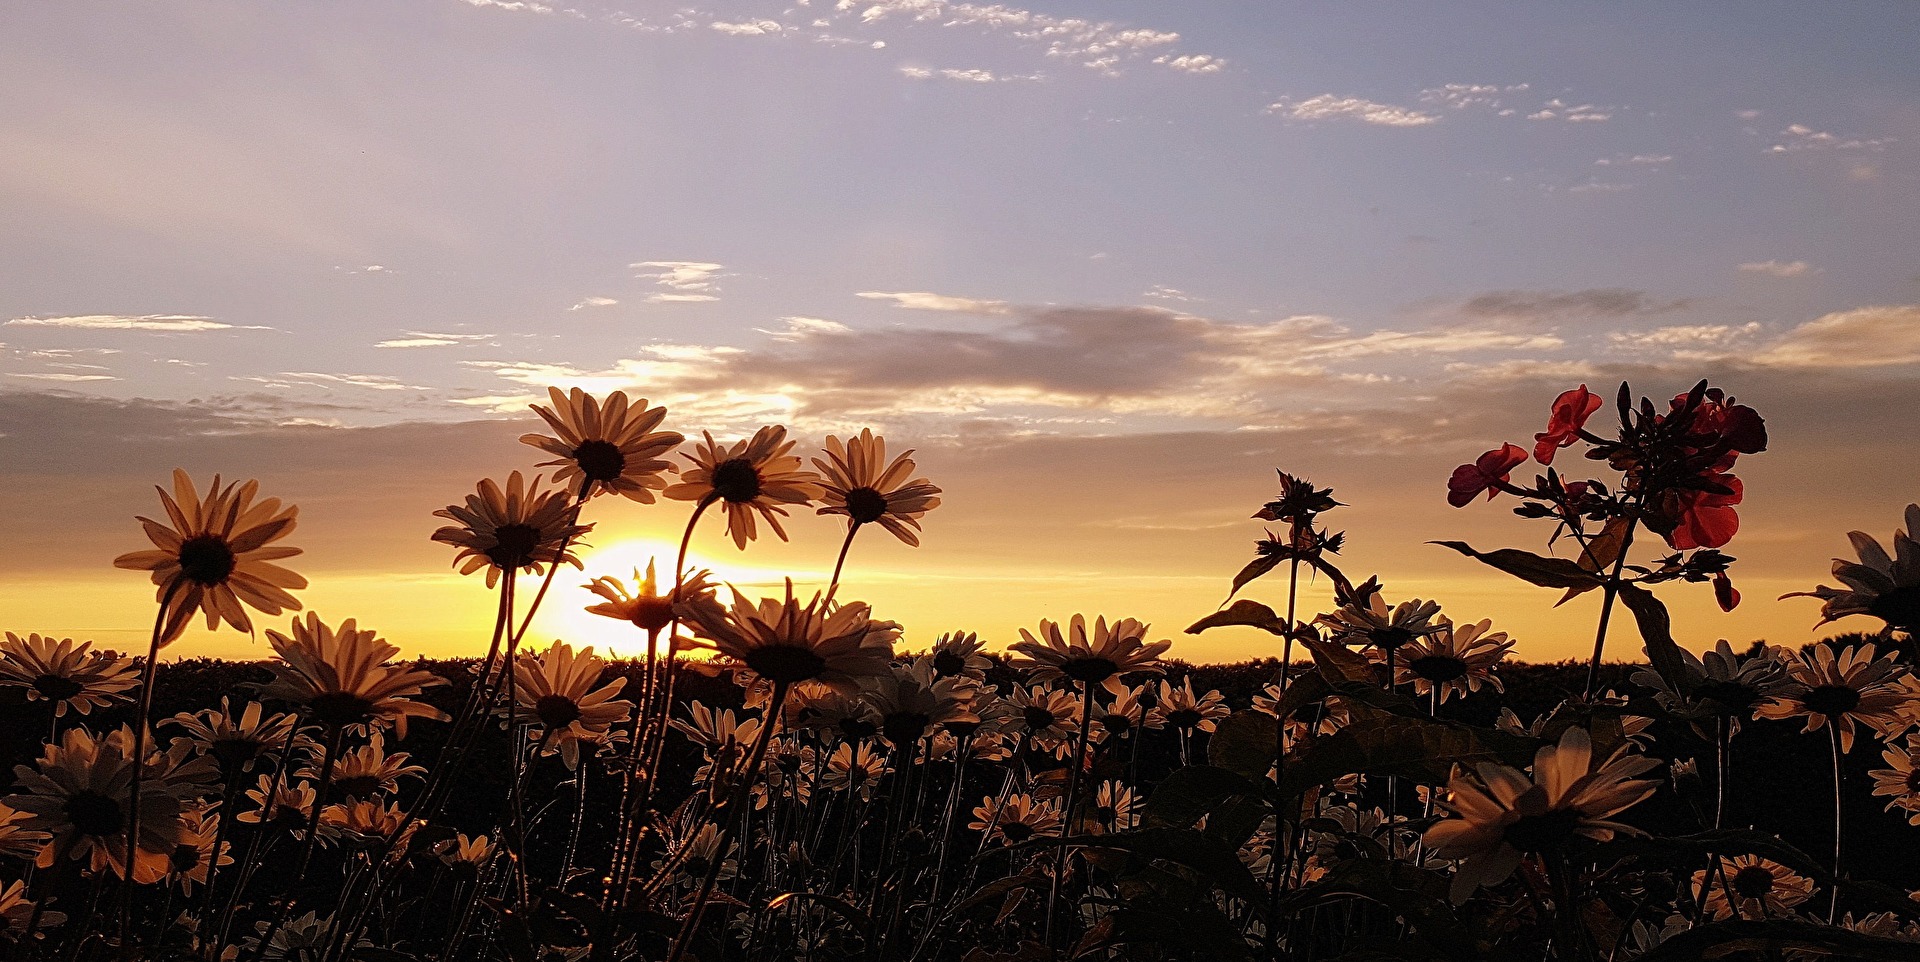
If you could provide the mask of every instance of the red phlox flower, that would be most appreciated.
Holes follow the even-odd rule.
[[[1713,576],[1712,583],[1717,603],[1724,612],[1730,612],[1736,608],[1741,599],[1741,594],[1733,585],[1727,574],[1723,571],[1717,573]]]
[[[1663,533],[1668,544],[1677,551],[1722,547],[1730,541],[1738,530],[1739,519],[1733,506],[1742,502],[1743,490],[1740,480],[1731,474],[1707,474],[1704,478],[1728,489],[1730,493],[1693,489],[1671,490],[1666,493],[1663,504],[1665,519],[1673,524],[1672,529]]]
[[[1527,459],[1527,451],[1511,443],[1504,443],[1500,448],[1484,453],[1474,463],[1457,466],[1448,482],[1448,503],[1456,507],[1462,507],[1473,501],[1481,491],[1487,491],[1489,501],[1498,494],[1500,485],[1507,483],[1512,469]]]
[[[1558,449],[1569,446],[1575,442],[1589,417],[1602,406],[1602,398],[1589,391],[1583,383],[1578,388],[1565,392],[1558,396],[1552,406],[1547,431],[1535,435],[1534,458],[1544,465],[1549,465]]]

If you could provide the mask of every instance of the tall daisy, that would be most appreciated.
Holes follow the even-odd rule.
[[[520,653],[515,668],[515,697],[521,708],[529,712],[539,723],[541,730],[528,736],[537,740],[542,755],[560,754],[570,770],[578,768],[582,744],[597,748],[610,742],[612,726],[630,717],[633,702],[614,698],[624,689],[627,679],[618,675],[604,685],[598,684],[607,663],[590,647],[578,650],[558,640],[545,653]]]
[[[1516,645],[1504,632],[1492,632],[1490,619],[1456,626],[1442,618],[1440,629],[1408,643],[1400,651],[1394,684],[1412,683],[1416,695],[1427,696],[1436,691],[1441,704],[1455,696],[1463,697],[1487,685],[1504,692],[1504,686],[1492,670]]]
[[[888,462],[884,439],[867,429],[843,443],[831,434],[827,439],[825,457],[812,459],[822,476],[819,514],[844,515],[852,528],[876,522],[908,546],[918,546],[919,518],[940,504],[940,489],[923,478],[912,478],[916,465],[910,449]]]
[[[1074,614],[1066,628],[1049,620],[1040,621],[1037,634],[1020,628],[1023,641],[1010,645],[1010,650],[1026,657],[1023,661],[1035,680],[1070,679],[1090,687],[1099,685],[1118,696],[1126,691],[1123,675],[1165,673],[1159,657],[1171,647],[1171,641],[1143,642],[1148,626],[1132,618],[1120,619],[1109,625],[1104,616],[1098,617],[1090,632],[1084,615]]]
[[[1789,682],[1754,709],[1757,717],[1778,720],[1805,718],[1804,732],[1814,732],[1830,724],[1838,731],[1838,751],[1851,752],[1857,724],[1864,725],[1884,735],[1896,734],[1912,722],[1907,710],[1914,694],[1902,683],[1908,672],[1893,653],[1877,659],[1873,644],[1836,649],[1832,644],[1821,643],[1787,663]]]
[[[1855,530],[1847,535],[1860,559],[1858,563],[1835,558],[1831,572],[1845,587],[1818,586],[1813,591],[1792,593],[1783,597],[1808,596],[1823,600],[1821,625],[1849,615],[1863,614],[1878,617],[1892,628],[1908,632],[1920,632],[1920,504],[1910,504],[1905,511],[1906,529],[1896,529],[1891,540],[1895,550],[1891,555],[1870,535]]]
[[[1695,872],[1692,879],[1693,890],[1705,892],[1703,910],[1716,921],[1734,916],[1746,920],[1794,916],[1795,907],[1811,899],[1815,883],[1783,865],[1756,855],[1744,854],[1723,860],[1716,873],[1704,868]]]
[[[718,608],[714,593],[717,586],[704,568],[687,575],[679,586],[662,593],[654,562],[650,558],[644,577],[636,568],[632,593],[614,577],[598,577],[586,587],[603,601],[586,608],[586,612],[627,622],[651,634],[657,634],[678,618],[685,619],[685,612],[695,607]]]
[[[429,672],[390,664],[399,649],[380,638],[375,631],[359,629],[354,619],[347,619],[336,628],[326,625],[311,611],[304,619],[293,619],[291,636],[269,629],[266,634],[278,657],[268,667],[275,677],[260,690],[263,697],[280,699],[300,706],[327,730],[370,730],[392,727],[404,738],[409,718],[445,720],[449,717],[434,706],[414,699],[427,688],[446,684],[445,680]]]
[[[646,398],[630,404],[625,392],[613,391],[603,403],[576,387],[564,395],[557,387],[548,387],[552,406],[531,405],[558,437],[529,433],[519,440],[556,456],[556,460],[542,462],[540,466],[558,466],[553,480],[579,490],[582,500],[600,492],[612,492],[642,503],[653,503],[655,490],[666,487],[665,474],[675,469],[664,457],[685,440],[678,432],[655,430],[667,416],[665,407],[649,407]]]
[[[75,643],[70,639],[57,640],[31,632],[24,638],[6,631],[4,642],[0,642],[0,686],[23,686],[27,699],[49,701],[57,718],[65,715],[70,708],[82,714],[130,697],[125,694],[139,683],[139,672],[132,660],[110,651],[92,651],[90,642]]]
[[[485,567],[488,587],[494,587],[503,571],[527,570],[539,575],[545,566],[565,563],[580,567],[570,548],[575,538],[591,530],[592,525],[577,525],[567,492],[555,489],[542,489],[539,475],[528,484],[518,471],[512,472],[504,489],[492,479],[482,480],[463,504],[447,506],[433,514],[457,523],[437,529],[430,538],[460,548],[453,562],[465,576]]]
[[[786,428],[779,426],[764,426],[752,438],[725,446],[715,441],[709,432],[688,458],[695,465],[682,473],[680,482],[664,489],[664,496],[677,500],[724,504],[728,515],[728,533],[741,550],[757,536],[755,514],[764,519],[782,541],[788,539],[778,519],[787,515],[784,505],[804,505],[818,498],[822,492],[819,476],[803,469],[801,458],[789,454],[797,442],[786,440]]]
[[[261,703],[249,700],[236,715],[230,697],[222,696],[220,708],[178,713],[168,723],[184,731],[185,735],[174,740],[175,746],[183,742],[192,750],[212,756],[229,779],[235,778],[246,770],[256,759],[277,757],[288,745],[289,737],[294,735],[295,717],[281,712],[267,713]]]
[[[981,719],[972,710],[973,688],[969,680],[952,677],[936,677],[931,658],[923,657],[905,666],[894,666],[887,675],[873,677],[867,682],[863,697],[880,717],[880,731],[896,749],[905,749],[918,744],[919,740],[940,725],[976,723]]]
[[[298,509],[271,498],[254,503],[258,481],[222,485],[217,475],[203,498],[183,470],[173,471],[173,494],[157,488],[170,525],[138,517],[155,548],[121,555],[112,562],[118,568],[150,571],[159,597],[168,607],[159,637],[163,643],[177,638],[195,614],[204,611],[209,630],[223,622],[240,631],[252,631],[246,606],[273,616],[302,606],[289,591],[307,587],[305,578],[272,562],[299,555],[302,549],[272,544],[294,531]]]
[[[52,840],[40,851],[36,864],[48,869],[62,856],[86,861],[92,872],[107,872],[125,878],[131,862],[133,880],[143,884],[157,881],[167,871],[168,859],[182,835],[183,799],[191,795],[182,782],[164,776],[164,761],[148,760],[154,776],[142,780],[138,794],[139,818],[137,847],[129,855],[128,830],[133,798],[133,740],[131,731],[124,728],[100,738],[80,727],[67,730],[57,742],[46,744],[36,764],[15,767],[17,786],[23,793],[6,797],[5,804],[30,816],[21,823],[25,829],[49,834]]]
[[[849,693],[857,691],[861,680],[889,673],[893,642],[899,637],[899,626],[892,622],[874,620],[866,603],[854,602],[828,609],[818,595],[804,605],[796,599],[790,578],[783,598],[749,599],[736,590],[730,609],[694,609],[688,613],[695,634],[711,642],[720,657],[779,687],[812,681]]]

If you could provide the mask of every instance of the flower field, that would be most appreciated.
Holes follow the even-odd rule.
[[[1335,491],[1282,472],[1249,563],[1221,581],[1227,601],[1189,626],[1148,626],[1118,613],[1039,622],[1012,640],[955,632],[917,639],[855,597],[861,532],[917,546],[922,524],[937,524],[942,490],[869,430],[807,450],[778,426],[734,442],[685,438],[647,401],[552,390],[527,460],[437,512],[455,568],[485,581],[497,608],[471,660],[413,660],[349,613],[303,610],[296,510],[247,483],[176,474],[141,527],[150,545],[114,562],[149,576],[155,600],[149,650],[127,655],[9,625],[0,652],[0,751],[11,770],[0,793],[0,948],[18,959],[643,960],[1781,959],[1920,957],[1920,584],[1920,505],[1890,538],[1857,532],[1823,586],[1811,558],[1804,613],[1852,630],[1801,650],[1672,638],[1668,604],[1737,606],[1738,462],[1768,450],[1762,415],[1703,382],[1664,401],[1572,389],[1553,400],[1531,448],[1506,442],[1433,482],[1436,512],[1504,500],[1543,532],[1528,549],[1441,542],[1460,556],[1561,595],[1600,600],[1590,660],[1528,665],[1494,612],[1456,613],[1342,569]],[[845,520],[827,588],[754,597],[685,564],[687,538],[704,522],[747,550],[802,510]],[[583,554],[597,519],[621,511],[681,511],[682,551],[625,580]],[[598,614],[633,637],[634,660],[527,634],[550,582],[590,576]],[[255,664],[165,659],[165,648],[193,624],[263,634],[275,657]],[[1230,628],[1264,640],[1238,665],[1188,665],[1170,636]]]

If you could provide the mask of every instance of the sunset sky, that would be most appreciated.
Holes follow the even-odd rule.
[[[430,512],[544,457],[518,441],[547,385],[625,391],[668,406],[670,429],[733,437],[786,423],[808,448],[870,425],[947,492],[916,550],[863,530],[842,593],[907,626],[908,648],[968,628],[1003,648],[1021,627],[1082,612],[1143,618],[1190,660],[1229,660],[1272,653],[1272,640],[1250,629],[1180,634],[1221,602],[1263,527],[1247,517],[1275,492],[1276,467],[1335,488],[1350,574],[1380,573],[1390,600],[1435,597],[1457,621],[1491,617],[1532,661],[1583,655],[1598,602],[1520,586],[1427,540],[1545,549],[1546,528],[1514,519],[1509,501],[1452,510],[1443,499],[1450,470],[1503,440],[1529,444],[1556,393],[1581,383],[1668,398],[1706,376],[1768,417],[1774,449],[1741,461],[1740,610],[1721,615],[1704,585],[1663,587],[1683,643],[1811,640],[1817,602],[1774,597],[1818,584],[1854,527],[1886,540],[1920,486],[1920,68],[1920,4],[1891,3],[1333,4],[1033,0],[1033,6],[916,0],[674,3],[333,0],[322,2],[5,3],[0,17],[0,628],[143,648],[153,588],[110,559],[147,545],[134,515],[154,514],[170,469],[260,479],[263,493],[298,504],[306,603],[329,621],[355,616],[410,652],[477,654],[492,610],[482,579],[456,575]],[[536,633],[631,653],[638,637],[580,612],[589,576],[628,575],[678,538],[688,504],[592,503],[586,573],[565,572]],[[715,518],[695,536],[696,561],[756,594],[789,575],[817,587],[831,566],[842,523],[806,513],[792,539],[735,550]],[[265,657],[265,641],[195,630],[169,654]],[[1278,604],[1285,584],[1273,578],[1250,593]]]

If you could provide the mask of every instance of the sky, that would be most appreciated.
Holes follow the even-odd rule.
[[[493,604],[481,580],[455,574],[431,512],[544,457],[518,441],[548,385],[630,393],[669,407],[667,428],[731,439],[784,423],[807,449],[871,426],[946,491],[918,549],[863,529],[840,594],[903,624],[910,649],[965,629],[1001,648],[1044,617],[1141,617],[1192,661],[1272,655],[1274,640],[1250,628],[1181,633],[1220,604],[1263,527],[1250,519],[1285,470],[1335,488],[1349,574],[1380,574],[1388,599],[1436,598],[1458,622],[1491,618],[1531,661],[1580,656],[1590,647],[1596,597],[1566,605],[1427,541],[1547,550],[1546,531],[1497,503],[1448,508],[1444,484],[1454,465],[1543,429],[1552,397],[1578,384],[1668,398],[1706,376],[1768,417],[1773,449],[1741,461],[1740,609],[1723,615],[1704,586],[1664,586],[1682,643],[1813,640],[1817,602],[1775,597],[1818,584],[1854,528],[1885,540],[1919,498],[1920,336],[1920,7],[1910,3],[1499,3],[1043,2],[536,3],[499,0],[339,0],[323,3],[0,4],[0,540],[0,626],[139,650],[152,620],[152,586],[109,562],[136,548],[170,470],[260,480],[263,493],[299,505],[305,604],[331,622],[353,616],[411,653],[474,654],[483,648]],[[627,576],[678,539],[687,504],[591,503],[584,571],[561,575],[534,633],[632,654],[633,631],[581,612],[588,577]],[[709,521],[695,533],[694,557],[749,594],[823,583],[843,528],[810,513],[742,553]],[[168,654],[266,657],[263,639],[194,630]],[[1279,605],[1285,583],[1270,577],[1248,593]],[[1305,586],[1306,607],[1330,607],[1325,581]]]

